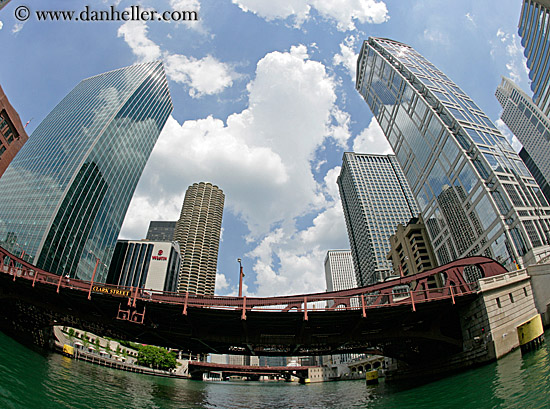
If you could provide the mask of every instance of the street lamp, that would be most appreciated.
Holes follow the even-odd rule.
[[[96,258],[96,261],[92,276],[88,295],[88,298],[90,301],[91,297],[91,293],[94,281],[98,266],[100,262],[100,258],[95,255],[92,250],[89,250],[89,254],[90,254]],[[106,267],[107,267],[103,262],[102,264]]]
[[[14,242],[13,245],[19,247],[19,248],[21,251],[21,253],[19,257],[23,259],[24,255],[25,255],[25,251],[18,242]]]
[[[238,296],[241,297],[242,297],[242,281],[244,276],[243,269],[241,262],[241,258],[238,258],[237,260],[240,266],[240,270],[239,285],[239,292]]]

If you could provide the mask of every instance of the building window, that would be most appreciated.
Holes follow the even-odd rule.
[[[527,297],[528,296],[527,287],[524,287],[523,289],[525,297]]]
[[[501,303],[499,298],[497,296],[496,301],[498,308],[501,308]]]
[[[512,292],[511,294],[510,292],[509,296],[511,303],[514,303],[514,300]]]

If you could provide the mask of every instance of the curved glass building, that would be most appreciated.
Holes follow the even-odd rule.
[[[550,116],[550,0],[524,0],[520,19],[518,32],[521,38],[521,43],[525,49],[524,53],[527,58],[527,66],[529,69],[529,77],[531,81],[531,88],[534,94],[532,98],[536,105],[548,116]]]
[[[124,217],[145,164],[172,109],[172,104],[162,62],[151,62],[115,70],[83,80],[52,110],[36,129],[0,179],[0,239],[3,246],[17,254],[24,252],[25,258],[39,267],[51,272],[89,280],[99,257],[96,281],[104,281],[108,270],[103,266],[110,261]]]
[[[410,46],[396,41],[380,38],[369,38],[363,45],[358,60],[356,87],[371,109],[396,155],[420,208],[439,263],[443,264],[461,257],[473,255],[483,255],[493,258],[509,268],[530,264],[550,253],[548,232],[550,225],[550,208],[532,175],[501,133],[480,108],[450,79]]]

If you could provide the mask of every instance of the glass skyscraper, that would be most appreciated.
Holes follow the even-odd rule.
[[[146,239],[154,241],[171,241],[173,238],[176,225],[176,221],[151,221],[147,232]]]
[[[419,211],[406,179],[394,155],[379,155],[344,152],[342,169],[337,181],[343,208],[358,286],[365,286],[381,281],[393,274],[393,267],[391,262],[385,257],[390,250],[390,236],[395,233],[398,224],[406,224],[412,218],[418,216]]]
[[[516,84],[507,78],[503,78],[496,91],[496,96],[503,109],[501,118],[508,127],[523,145],[523,149],[520,155],[543,191],[547,202],[550,202],[550,120]]]
[[[104,281],[107,271],[102,267],[110,261],[125,214],[140,176],[152,149],[172,109],[172,104],[163,67],[160,62],[152,62],[115,70],[83,80],[54,108],[35,130],[0,180],[0,239],[5,247],[15,252],[24,251],[26,259],[47,271],[90,280],[97,258],[101,259],[95,280]]]
[[[439,263],[443,264],[461,257],[473,255],[485,255],[493,258],[510,268],[530,264],[549,252],[546,235],[550,221],[550,208],[546,204],[536,182],[522,161],[496,127],[472,100],[441,71],[408,45],[384,38],[368,38],[359,54],[356,87],[371,109],[396,155],[422,212]]]
[[[527,66],[529,69],[529,77],[531,81],[531,88],[534,94],[532,98],[535,103],[546,116],[550,117],[550,10],[550,0],[524,0],[518,30],[527,60]]]

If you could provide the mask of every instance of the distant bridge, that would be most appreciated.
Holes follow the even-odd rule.
[[[203,380],[203,373],[208,373],[217,372],[221,373],[219,380],[226,380],[227,377],[234,376],[245,377],[252,380],[258,380],[262,376],[267,376],[281,378],[290,381],[292,376],[296,377],[302,380],[308,377],[308,371],[316,367],[308,366],[255,366],[243,365],[221,364],[217,363],[194,361],[192,360],[188,362],[188,372],[192,379]]]
[[[460,325],[460,309],[469,305],[478,297],[476,277],[490,277],[507,272],[500,264],[486,257],[465,258],[420,274],[362,288],[335,292],[261,298],[253,297],[226,297],[156,292],[132,287],[121,287],[63,277],[42,270],[0,248],[0,309],[0,328],[8,333],[29,337],[36,344],[46,344],[51,333],[50,328],[55,325],[71,326],[100,335],[174,348],[195,353],[218,353],[291,356],[370,352],[396,358],[411,363],[444,357],[462,351],[462,333]],[[442,283],[436,288],[432,288],[435,282]]]

